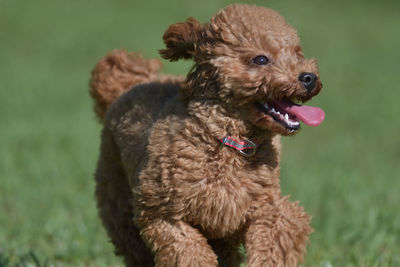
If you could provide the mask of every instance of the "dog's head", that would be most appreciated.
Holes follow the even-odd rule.
[[[284,135],[291,135],[297,132],[300,127],[299,120],[309,125],[314,126],[320,124],[324,118],[324,112],[318,108],[300,105],[319,93],[322,89],[316,60],[306,60],[303,55],[296,30],[292,27],[275,11],[261,7],[240,4],[229,6],[215,15],[209,24],[202,25],[191,17],[185,22],[171,25],[164,35],[164,41],[167,48],[160,51],[162,57],[173,60],[194,58],[195,64],[187,79],[187,83],[183,90],[184,97],[189,100],[195,98],[217,98],[232,112],[238,113],[241,117],[260,128]]]

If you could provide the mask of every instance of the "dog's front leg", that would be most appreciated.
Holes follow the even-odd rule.
[[[155,266],[159,267],[164,266],[184,267],[189,266],[195,266],[204,267],[217,266],[217,257],[207,242],[206,238],[196,229],[186,223],[181,221],[173,222],[169,222],[160,219],[147,224],[141,231],[142,238],[143,238],[153,251]]]
[[[248,257],[248,267],[264,266],[267,267],[288,267],[297,266],[298,261],[302,259],[308,241],[308,237],[313,229],[309,226],[310,216],[304,212],[302,207],[298,206],[298,203],[290,203],[286,197],[271,204],[266,204],[255,211],[249,219],[249,224],[245,233],[245,244]]]

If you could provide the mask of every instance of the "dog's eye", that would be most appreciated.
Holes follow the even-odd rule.
[[[263,55],[258,55],[260,56],[255,57],[253,60],[254,63],[258,65],[265,65],[269,63],[269,61],[267,57]]]

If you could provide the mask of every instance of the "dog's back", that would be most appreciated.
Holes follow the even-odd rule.
[[[95,175],[96,185],[96,193],[100,216],[104,225],[116,248],[116,254],[125,255],[131,254],[130,251],[137,251],[133,256],[124,258],[127,266],[153,266],[152,254],[143,242],[139,234],[139,229],[131,222],[133,217],[132,196],[131,184],[134,177],[128,177],[126,173],[136,173],[139,164],[145,161],[146,156],[144,152],[147,146],[149,129],[166,107],[176,99],[183,78],[178,76],[159,74],[158,70],[161,66],[161,62],[157,60],[146,60],[138,54],[127,53],[121,50],[115,50],[99,61],[92,72],[92,78],[90,82],[90,93],[94,101],[94,108],[100,122],[104,124],[102,135],[101,153]],[[130,150],[128,164],[123,164],[121,160],[121,154],[127,146]],[[119,138],[114,138],[116,134]]]

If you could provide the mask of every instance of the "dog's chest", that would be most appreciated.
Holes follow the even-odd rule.
[[[208,238],[218,238],[227,236],[237,231],[246,221],[246,216],[255,204],[279,187],[278,178],[279,172],[278,147],[271,142],[265,142],[254,157],[250,160],[237,153],[233,148],[227,147],[220,148],[213,138],[207,139],[201,139],[199,133],[195,132],[192,125],[181,126],[183,122],[175,121],[170,118],[168,123],[156,124],[149,138],[148,155],[149,159],[139,176],[139,186],[136,197],[142,211],[141,217],[148,217],[163,216],[177,220],[183,220],[203,231]]]
[[[205,234],[212,238],[218,238],[226,236],[235,232],[245,223],[246,215],[251,208],[252,202],[260,196],[267,189],[266,185],[270,183],[266,181],[269,177],[261,177],[259,170],[245,169],[241,161],[229,160],[221,160],[203,165],[208,167],[200,169],[193,170],[185,175],[189,178],[185,186],[185,191],[180,201],[185,201],[187,210],[187,214],[185,219],[193,225],[200,227]],[[182,189],[176,188],[179,193]]]

